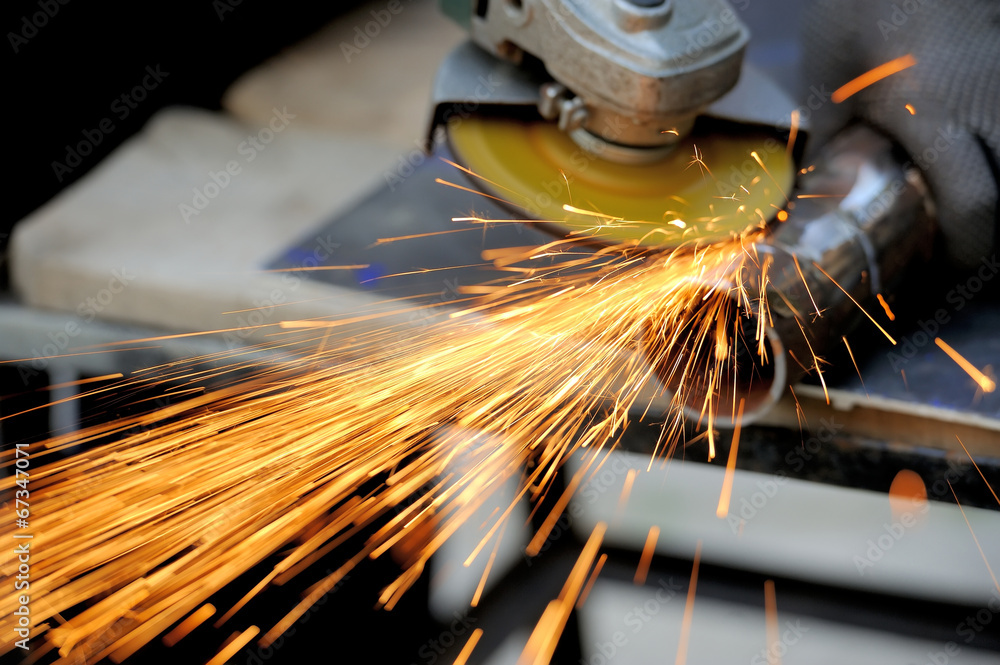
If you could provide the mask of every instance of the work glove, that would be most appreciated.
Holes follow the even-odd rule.
[[[810,148],[816,148],[852,119],[863,119],[897,141],[926,178],[934,202],[947,256],[956,266],[971,269],[991,258],[996,250],[1000,212],[1000,2],[989,0],[814,0],[805,13],[802,28],[805,88],[812,92]],[[911,53],[917,64],[877,82],[837,105],[829,99],[829,92],[879,65]]]

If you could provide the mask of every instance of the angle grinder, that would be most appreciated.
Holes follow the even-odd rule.
[[[446,143],[479,189],[558,236],[584,234],[595,243],[674,251],[728,240],[755,230],[755,252],[768,256],[769,367],[745,353],[728,368],[739,390],[717,399],[720,426],[735,409],[725,401],[745,397],[744,424],[761,416],[780,398],[786,388],[816,367],[831,341],[848,332],[864,315],[862,309],[890,291],[915,256],[928,251],[934,231],[932,208],[918,170],[907,166],[893,144],[867,127],[853,126],[831,141],[810,166],[799,164],[808,130],[788,95],[764,74],[742,61],[750,33],[725,0],[442,0],[443,11],[469,30],[470,41],[456,48],[441,65],[433,89],[428,145]],[[698,414],[705,395],[688,391],[688,414]],[[742,275],[747,286],[760,285],[759,275]]]

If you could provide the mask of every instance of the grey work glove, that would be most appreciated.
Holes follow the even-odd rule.
[[[832,91],[870,69],[895,58],[912,53],[918,64],[880,81],[838,105],[826,100],[811,116],[813,132],[812,147],[823,142],[852,118],[863,119],[896,140],[924,173],[934,200],[947,255],[955,265],[972,269],[996,250],[1000,209],[1000,1],[985,0],[814,0],[804,15],[802,34],[805,57],[804,82],[807,89]],[[905,105],[913,106],[914,116]]]

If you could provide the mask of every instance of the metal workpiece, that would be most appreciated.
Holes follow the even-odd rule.
[[[835,342],[866,318],[862,307],[878,320],[883,315],[875,295],[887,296],[898,284],[905,268],[922,255],[929,257],[935,228],[931,203],[918,170],[902,164],[891,142],[868,127],[858,125],[844,131],[826,146],[813,169],[801,175],[785,222],[774,222],[771,232],[751,248],[756,260],[747,261],[739,278],[747,291],[753,312],[742,312],[743,341],[723,386],[736,384],[736,390],[720,390],[717,425],[732,426],[733,400],[745,399],[744,425],[762,417],[782,396],[786,387],[823,367],[821,360]],[[766,361],[757,354],[755,336],[762,283],[768,312],[764,312]],[[690,394],[688,414],[697,417],[705,395]],[[732,282],[713,286],[728,289],[733,299],[743,302]],[[873,325],[872,335],[881,334]]]
[[[737,84],[749,32],[724,0],[664,0],[659,2],[622,0],[495,0],[477,3],[469,24],[473,41],[497,57],[522,65],[526,53],[540,61],[551,77],[567,91],[554,106],[551,98],[543,100],[545,113],[571,132],[582,129],[605,142],[636,147],[655,147],[673,144],[689,131],[695,116]],[[601,144],[587,141],[587,149]]]

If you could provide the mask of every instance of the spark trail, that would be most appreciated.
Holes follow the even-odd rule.
[[[32,451],[33,548],[48,553],[32,564],[33,627],[67,661],[79,656],[120,661],[204,606],[209,597],[251,567],[282,552],[272,571],[233,608],[220,608],[221,623],[268,585],[283,582],[357,533],[373,534],[334,573],[315,585],[281,623],[261,630],[260,644],[268,645],[365,557],[378,557],[393,549],[406,571],[383,591],[379,602],[391,609],[443,542],[510,477],[520,479],[519,498],[537,499],[548,491],[558,467],[577,450],[594,451],[572,488],[614,447],[636,410],[664,414],[650,405],[660,390],[655,377],[682,377],[678,384],[711,395],[736,352],[725,331],[739,331],[740,298],[704,284],[727,283],[755,258],[746,238],[723,244],[668,253],[618,248],[584,254],[574,250],[577,241],[556,241],[545,247],[509,251],[493,261],[514,275],[508,282],[484,286],[447,320],[413,332],[390,328],[357,334],[346,321],[286,322],[269,348],[286,359],[269,363],[231,351],[221,369],[200,360],[173,364],[98,390],[111,395],[150,383],[167,383],[196,396],[158,411],[56,437]],[[2,595],[1,650],[13,648],[13,594]],[[472,558],[481,555],[509,518],[513,506],[494,516]],[[671,452],[682,435],[682,418],[667,416],[661,451]],[[563,256],[557,266],[533,267],[531,256]],[[84,454],[68,457],[53,454],[81,444],[94,446]],[[7,560],[1,571],[11,577],[17,561]],[[257,636],[253,627],[241,632],[241,642]],[[314,345],[311,353],[290,353],[304,344]],[[684,402],[683,389],[672,396],[675,406]],[[544,542],[551,518],[536,536]]]

